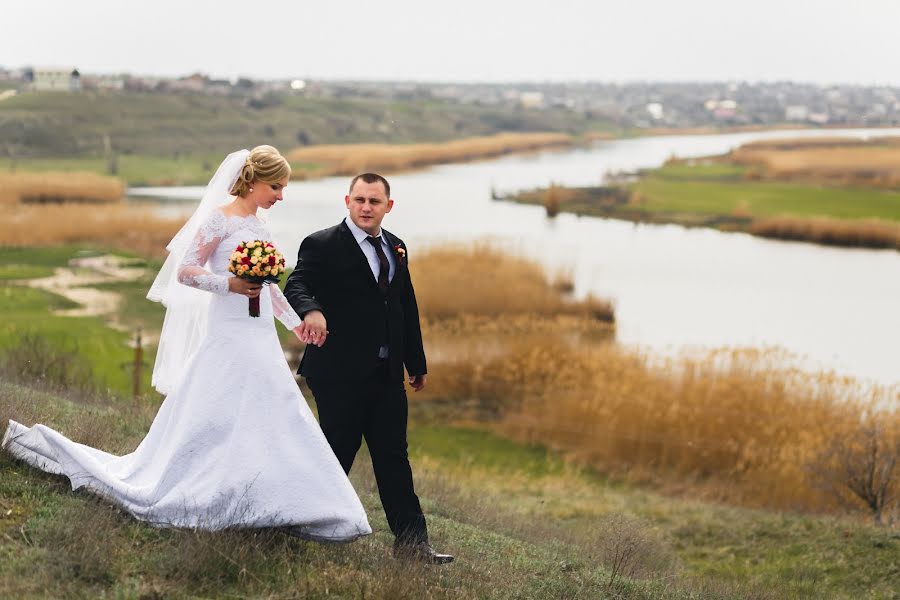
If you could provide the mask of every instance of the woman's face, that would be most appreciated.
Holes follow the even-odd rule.
[[[251,198],[258,207],[264,209],[269,209],[279,201],[283,200],[283,190],[288,184],[288,179],[286,178],[278,182],[269,183],[260,181],[255,181],[251,186],[254,190],[248,194],[248,198]]]

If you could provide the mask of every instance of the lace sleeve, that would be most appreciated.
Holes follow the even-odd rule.
[[[294,328],[301,324],[302,320],[293,309],[276,283],[268,286],[271,292],[271,299],[273,311],[273,315],[289,330]]]
[[[229,277],[212,273],[204,268],[209,258],[226,234],[227,218],[219,211],[215,209],[208,220],[201,225],[194,239],[185,254],[178,271],[178,281],[185,285],[221,295],[229,294],[228,283]]]

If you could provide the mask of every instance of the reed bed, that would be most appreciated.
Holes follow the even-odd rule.
[[[161,257],[165,255],[165,246],[182,225],[180,221],[161,218],[153,214],[151,210],[123,205],[95,206],[63,204],[59,205],[19,205],[0,222],[0,238],[3,246],[49,246],[73,243],[90,243],[130,250],[145,256]]]
[[[353,175],[369,171],[392,173],[439,164],[464,162],[489,158],[516,152],[524,152],[547,148],[571,146],[575,141],[569,135],[554,133],[504,133],[491,136],[468,138],[440,143],[422,143],[402,145],[374,144],[321,145],[294,149],[287,154],[288,161],[295,164],[311,164],[319,165],[311,170],[296,169],[297,177],[340,175]]]
[[[783,217],[761,218],[752,220],[748,228],[749,233],[763,237],[787,240],[811,241],[815,243],[847,247],[892,248],[900,249],[900,224],[875,219],[865,220],[845,220],[823,217]]]
[[[447,319],[465,315],[495,318],[509,318],[525,315],[550,318],[563,315],[586,317],[607,323],[615,322],[613,303],[606,300],[591,297],[577,301],[560,289],[571,289],[571,283],[565,274],[548,275],[540,265],[530,260],[503,252],[485,243],[473,245],[451,245],[433,248],[413,257],[410,264],[417,290],[417,296],[421,312],[425,318],[435,320]]]
[[[495,430],[518,441],[550,447],[572,460],[615,478],[742,505],[814,512],[869,512],[865,501],[850,490],[844,464],[849,460],[860,462],[856,475],[869,473],[862,444],[867,430],[877,423],[884,457],[870,466],[885,471],[889,505],[883,511],[900,511],[900,469],[887,469],[900,451],[900,388],[869,387],[828,374],[809,374],[787,366],[780,352],[751,350],[717,350],[704,357],[686,356],[663,360],[609,344],[587,345],[556,331],[538,341],[524,336],[493,347],[473,341],[452,358],[433,367],[433,383],[455,401],[456,408],[470,410],[469,418],[491,419]],[[833,449],[834,440],[847,444]]]
[[[816,140],[772,140],[747,144],[731,152],[727,158],[734,164],[754,167],[748,174],[749,178],[771,179],[781,181],[806,181],[830,185],[875,187],[885,189],[900,189],[900,138],[889,138],[870,140],[824,138]]]
[[[842,461],[866,462],[858,440],[877,423],[884,461],[871,466],[887,473],[889,509],[900,511],[900,467],[885,472],[891,455],[900,460],[900,389],[872,386],[828,373],[808,373],[797,368],[795,358],[780,350],[724,349],[664,358],[611,344],[612,325],[591,316],[590,303],[580,303],[561,293],[539,265],[485,248],[434,248],[410,260],[425,324],[423,332],[430,357],[429,388],[411,398],[444,404],[447,418],[463,422],[488,422],[497,432],[522,442],[551,447],[572,460],[612,476],[744,505],[816,512],[867,512],[866,501],[850,490]],[[845,444],[835,449],[835,440]]]
[[[124,184],[119,179],[88,173],[50,173],[12,173],[0,174],[0,205],[33,204],[102,203],[116,203],[122,201],[125,190]]]

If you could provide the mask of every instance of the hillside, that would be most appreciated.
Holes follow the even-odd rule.
[[[573,133],[605,128],[606,124],[565,109],[531,110],[435,102],[392,101],[371,99],[316,99],[284,94],[257,99],[231,96],[121,92],[117,93],[80,92],[76,93],[29,92],[0,102],[0,155],[24,158],[75,157],[96,157],[105,154],[106,136],[114,153],[170,157],[188,154],[210,154],[216,156],[237,147],[247,147],[266,142],[286,151],[304,145],[361,142],[398,143],[448,140],[508,131],[535,131]]]

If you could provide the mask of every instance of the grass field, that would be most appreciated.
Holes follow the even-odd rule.
[[[837,186],[802,182],[787,182],[748,176],[750,167],[729,163],[722,158],[709,161],[674,161],[662,167],[641,173],[637,181],[629,184],[586,188],[568,188],[556,187],[522,192],[508,199],[518,202],[544,205],[549,216],[564,212],[646,222],[711,227],[729,231],[745,231],[758,236],[851,247],[900,248],[900,191],[891,189]]]
[[[60,173],[89,173],[116,177],[132,186],[205,185],[212,176],[215,169],[224,157],[225,153],[201,153],[174,157],[132,154],[119,156],[116,160],[115,172],[111,173],[109,161],[101,157],[73,157],[45,158],[41,157],[13,160],[6,158],[0,161],[0,171],[10,171],[14,169],[18,172],[35,173],[49,172]]]
[[[612,309],[598,301],[576,302],[559,291],[569,287],[563,276],[545,273],[529,261],[501,256],[474,262],[494,251],[486,247],[437,249],[414,257],[430,365],[429,388],[411,396],[410,449],[418,487],[436,546],[458,554],[458,563],[443,569],[418,568],[392,560],[388,533],[369,466],[363,458],[351,475],[377,533],[350,546],[323,546],[302,542],[274,531],[206,533],[158,530],[139,524],[86,493],[70,491],[65,480],[37,472],[0,453],[0,597],[147,598],[180,597],[561,598],[718,599],[897,598],[900,549],[896,526],[875,527],[859,501],[835,510],[833,495],[820,505],[803,503],[816,497],[802,469],[821,447],[821,436],[844,439],[841,428],[873,414],[865,393],[849,382],[785,372],[780,357],[761,352],[729,363],[721,356],[661,366],[610,346]],[[0,308],[8,316],[0,331],[0,349],[15,349],[24,332],[51,343],[19,345],[16,356],[0,352],[0,421],[43,422],[82,442],[118,453],[129,452],[142,439],[161,399],[152,391],[131,399],[126,337],[95,318],[64,318],[49,313],[67,304],[55,295],[10,284],[16,274],[43,275],[88,248],[68,247],[0,250],[0,263],[17,265],[0,284]],[[118,321],[152,330],[161,324],[161,307],[142,299],[150,279],[105,286],[124,296]],[[65,381],[16,368],[24,356],[88,371],[84,378]],[[891,436],[899,432],[895,396],[872,396],[887,410],[881,423]],[[442,277],[428,279],[429,260],[445,266]],[[896,497],[884,512],[885,521],[896,516]],[[533,310],[559,313],[555,319],[537,318]]]
[[[641,199],[638,209],[650,212],[726,214],[742,213],[756,217],[783,216],[819,216],[843,219],[877,219],[900,221],[900,192],[873,189],[832,187],[770,182],[748,182],[740,180],[745,167],[729,165],[686,166],[662,167],[645,177],[633,187]]]
[[[101,318],[57,316],[52,313],[57,309],[74,308],[74,304],[53,293],[13,284],[13,280],[51,276],[54,269],[67,266],[72,258],[103,254],[105,250],[73,246],[46,248],[20,248],[0,247],[0,262],[8,267],[0,272],[0,309],[5,317],[0,325],[0,361],[9,371],[11,364],[37,377],[55,362],[73,361],[72,370],[85,370],[85,376],[73,383],[122,395],[129,394],[133,386],[130,367],[135,351],[128,346],[133,334],[114,330]],[[147,280],[113,284],[105,287],[122,294],[124,300],[118,319],[131,333],[139,328],[145,331],[158,330],[162,322],[163,310],[159,304],[147,301],[144,297],[151,282]],[[27,359],[34,350],[35,341],[47,340],[55,350],[46,360],[46,366]],[[145,359],[151,367],[156,348],[148,347]],[[144,390],[149,387],[151,368],[144,371]]]
[[[429,423],[427,413],[416,413],[411,429],[410,448],[419,492],[435,544],[458,555],[457,562],[445,568],[424,568],[393,561],[389,554],[391,538],[379,504],[368,460],[362,455],[351,477],[369,513],[375,535],[347,546],[325,546],[299,541],[274,531],[237,531],[214,534],[154,529],[134,521],[86,493],[72,492],[62,478],[46,475],[0,455],[0,596],[89,598],[212,597],[483,598],[639,598],[643,599],[784,598],[896,598],[900,541],[887,530],[833,520],[730,508],[711,503],[671,499],[640,488],[611,483],[570,465],[542,449],[514,444],[487,432]],[[0,382],[0,419],[38,420],[59,428],[75,438],[117,452],[126,452],[139,440],[156,407],[152,403],[92,402],[83,396],[61,395]]]
[[[301,146],[321,144],[436,142],[508,132],[546,131],[570,134],[610,128],[609,122],[565,109],[534,109],[481,106],[437,101],[368,99],[310,98],[288,94],[274,94],[261,99],[192,94],[136,93],[97,93],[88,91],[71,94],[24,92],[0,103],[0,137],[5,143],[3,151],[23,159],[63,157],[105,157],[106,143],[122,162],[128,155],[176,158],[222,155],[234,149],[268,143],[284,151]]]

